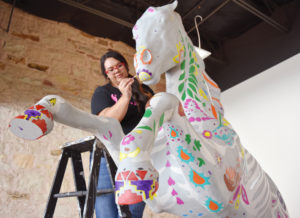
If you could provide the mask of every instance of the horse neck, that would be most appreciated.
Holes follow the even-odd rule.
[[[179,83],[178,82],[178,78],[181,72],[180,68],[177,64],[176,66],[166,72],[165,77],[166,75],[166,92],[176,95],[178,98],[177,93]]]
[[[176,45],[178,53],[178,57],[181,56],[177,60],[174,56],[173,61],[177,62],[175,66],[166,72],[166,88],[167,92],[175,95],[182,101],[187,98],[199,98],[198,93],[198,89],[203,78],[201,74],[200,67],[200,58],[195,51],[192,43],[185,31],[179,31],[180,35],[180,41]],[[191,97],[190,93],[193,93]]]

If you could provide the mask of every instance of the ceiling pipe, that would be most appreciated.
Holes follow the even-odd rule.
[[[247,3],[243,0],[226,0],[215,9],[207,16],[200,22],[198,23],[198,27],[222,8],[228,3],[231,1],[248,11],[254,15],[258,17],[273,27],[281,32],[288,32],[288,29],[277,22],[263,13],[259,11],[259,10]],[[188,32],[188,34],[193,31],[194,31],[196,27],[194,25]]]
[[[256,16],[260,18],[267,23],[276,29],[282,32],[288,32],[288,29],[280,24],[278,23],[274,20],[268,16],[261,12],[259,10],[247,3],[243,0],[231,0],[238,5],[251,13]]]
[[[106,19],[122,25],[131,28],[133,28],[134,24],[131,23],[113,16],[103,12],[89,7],[80,3],[74,2],[76,1],[68,0],[57,0],[63,3],[67,4],[80,9],[98,16],[102,17]]]

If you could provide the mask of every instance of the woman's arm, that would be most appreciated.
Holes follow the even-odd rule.
[[[130,99],[127,98],[123,96],[121,96],[121,97],[112,107],[108,107],[104,109],[98,114],[99,116],[110,117],[117,119],[120,123],[123,120],[127,112]]]
[[[118,88],[122,94],[122,95],[118,101],[112,106],[104,109],[97,115],[101,116],[110,117],[117,119],[120,123],[123,120],[127,112],[130,101],[131,100],[132,92],[131,86],[134,81],[132,78],[126,78],[121,81],[118,87]]]

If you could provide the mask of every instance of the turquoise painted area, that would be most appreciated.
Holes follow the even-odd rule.
[[[206,207],[212,212],[216,212],[214,213],[221,211],[224,207],[223,208],[222,203],[218,203],[217,201],[213,200],[211,199],[213,198],[208,197],[207,201],[205,203]]]
[[[183,148],[183,146],[178,146],[177,150],[179,159],[183,162],[187,163],[188,165],[190,162],[194,162],[194,158],[195,159],[192,154],[193,153],[189,153],[188,150]],[[181,152],[182,150],[188,157],[189,155],[189,159],[182,159]]]
[[[191,168],[189,176],[190,180],[190,182],[194,184],[196,188],[197,187],[200,187],[204,189],[205,189],[205,186],[210,184],[209,180],[210,178],[211,177],[206,177],[203,173],[199,173]]]

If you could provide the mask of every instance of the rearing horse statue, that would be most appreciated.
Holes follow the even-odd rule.
[[[174,11],[177,5],[177,1],[165,6],[148,8],[133,28],[133,35],[136,42],[136,53],[134,57],[134,63],[137,75],[142,82],[149,85],[157,83],[162,73],[166,75],[166,92],[156,94],[148,103],[144,116],[137,126],[125,137],[120,125],[115,119],[95,116],[79,110],[75,108],[59,96],[47,96],[10,122],[11,131],[21,137],[29,139],[36,139],[48,133],[53,128],[53,120],[77,128],[89,131],[98,137],[108,149],[111,155],[118,166],[116,177],[116,203],[121,204],[133,204],[144,200],[155,213],[166,212],[185,217],[282,217],[288,217],[287,209],[280,193],[272,181],[253,157],[241,144],[238,136],[224,116],[224,111],[220,101],[220,90],[216,83],[207,75],[204,69],[204,62],[195,50],[183,26],[180,16]]]
[[[149,85],[159,82],[162,72],[166,77],[166,92],[157,94],[152,98],[143,118],[133,131],[123,139],[120,149],[120,162],[116,178],[117,191],[116,196],[118,204],[124,204],[130,200],[135,203],[143,199],[156,212],[166,211],[183,217],[187,216],[222,217],[282,217],[287,216],[287,211],[279,192],[274,184],[252,156],[242,146],[238,136],[224,116],[224,111],[220,101],[220,90],[216,83],[206,74],[203,61],[197,53],[183,26],[180,16],[174,11],[177,6],[176,2],[162,7],[150,7],[139,19],[133,28],[133,35],[136,42],[136,52],[134,62],[137,74],[142,82]],[[144,178],[140,174],[141,169],[148,172]]]

